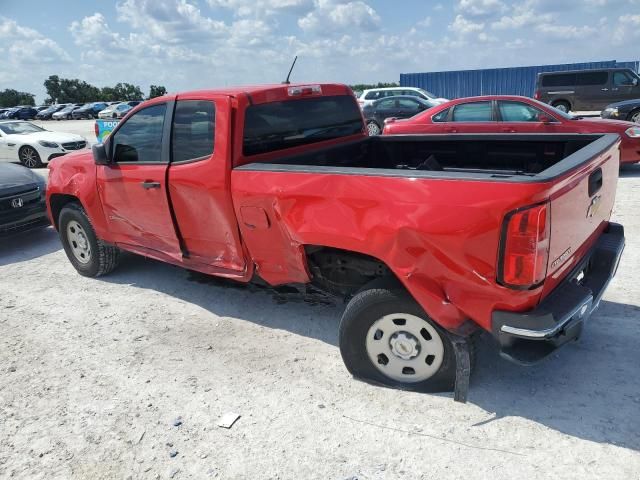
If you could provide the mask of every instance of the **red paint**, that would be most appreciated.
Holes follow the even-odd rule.
[[[150,103],[193,98],[216,103],[216,129],[213,155],[196,162],[179,164],[95,166],[90,152],[80,152],[52,161],[47,197],[51,217],[51,195],[64,194],[77,197],[87,212],[99,237],[124,249],[187,268],[246,282],[256,273],[270,284],[305,283],[311,281],[304,250],[305,245],[318,245],[367,254],[384,262],[436,322],[452,330],[469,318],[488,330],[493,310],[525,311],[534,307],[569,271],[606,226],[613,204],[618,161],[615,149],[563,177],[548,183],[518,183],[337,174],[250,171],[231,168],[252,161],[267,161],[283,154],[276,152],[245,158],[241,155],[244,111],[250,103],[291,100],[285,85],[195,92],[154,99]],[[497,284],[497,269],[501,230],[506,214],[516,209],[549,202],[551,227],[549,263],[571,247],[571,255],[550,272],[543,286],[530,290],[514,290]],[[603,169],[602,201],[598,212],[586,222],[581,210],[589,173],[599,167]],[[366,136],[365,134],[288,149],[287,153],[299,153]],[[346,86],[321,85],[323,95],[352,95]],[[161,188],[149,190],[140,187],[143,181],[159,182]],[[150,104],[145,103],[132,110],[127,117]]]
[[[583,118],[572,120],[564,118],[557,110],[549,105],[526,97],[514,96],[483,96],[457,99],[434,107],[409,119],[396,120],[385,125],[383,134],[420,134],[443,133],[616,133],[621,136],[620,155],[621,163],[629,164],[640,162],[640,138],[629,137],[625,132],[628,128],[638,125],[630,122],[597,118]],[[530,122],[510,122],[502,121],[480,122],[433,122],[432,117],[438,113],[457,105],[480,101],[501,101],[520,102],[531,106],[543,112],[551,119],[550,123],[538,121]]]

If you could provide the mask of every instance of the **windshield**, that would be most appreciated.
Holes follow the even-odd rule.
[[[27,134],[45,131],[45,130],[29,122],[8,122],[0,124],[0,129],[3,133],[8,135],[19,134]]]
[[[247,108],[245,118],[243,152],[246,156],[269,152],[306,144],[358,134],[363,131],[363,123],[360,109],[352,96],[328,96],[253,105]]]

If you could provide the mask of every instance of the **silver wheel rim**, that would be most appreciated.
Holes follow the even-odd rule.
[[[394,380],[405,383],[414,383],[424,381],[431,377],[440,369],[444,356],[444,347],[441,337],[434,327],[425,320],[412,314],[398,313],[384,316],[374,322],[369,329],[366,338],[366,348],[369,359],[378,370],[386,376]]]
[[[565,104],[557,104],[559,105],[555,105],[555,108],[560,111],[566,113],[568,112],[568,109]]]
[[[640,123],[640,111],[638,112],[637,112],[631,117],[631,121],[636,123]]]
[[[374,123],[373,122],[368,124],[367,125],[367,129],[369,136],[374,136],[380,134],[380,130],[378,126]]]
[[[67,239],[73,254],[77,261],[83,264],[85,264],[89,262],[91,258],[91,249],[87,234],[81,225],[76,220],[71,220],[67,225],[66,231]]]
[[[25,147],[20,152],[21,156],[21,160],[26,167],[32,168],[38,165],[38,157],[37,153],[33,148],[29,147]]]

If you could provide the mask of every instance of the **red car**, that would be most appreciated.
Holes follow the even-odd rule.
[[[286,284],[348,301],[339,329],[340,352],[350,373],[370,381],[421,390],[445,390],[463,384],[469,373],[475,333],[489,331],[507,357],[525,363],[536,361],[578,336],[614,273],[624,245],[623,227],[609,222],[616,191],[620,139],[613,134],[368,136],[361,111],[350,89],[341,84],[242,87],[181,93],[155,98],[135,107],[93,151],[79,151],[51,164],[47,193],[47,208],[69,260],[79,273],[90,278],[108,274],[117,266],[121,251],[128,251],[211,275],[275,286]],[[238,339],[237,359],[242,362],[242,340]]]
[[[616,133],[621,137],[620,156],[620,164],[630,164],[640,162],[640,126],[631,122],[596,118],[584,118],[573,116],[555,109],[549,105],[530,98],[518,96],[482,96],[457,99],[437,106],[406,120],[388,119],[383,130],[383,134],[434,134],[467,133]]]

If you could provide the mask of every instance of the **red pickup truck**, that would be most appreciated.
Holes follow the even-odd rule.
[[[156,98],[136,107],[93,152],[78,152],[52,162],[47,193],[48,211],[70,261],[80,274],[93,277],[109,273],[116,267],[121,249],[202,272],[243,282],[258,281],[273,285],[309,285],[349,301],[340,324],[340,348],[346,366],[355,376],[373,382],[428,391],[452,389],[458,373],[466,371],[472,359],[471,340],[481,331],[491,332],[504,356],[522,363],[533,363],[579,335],[584,322],[596,307],[617,266],[624,246],[623,226],[608,222],[614,203],[619,163],[619,136],[607,134],[367,136],[359,106],[348,87],[336,84],[259,86],[190,92]]]

